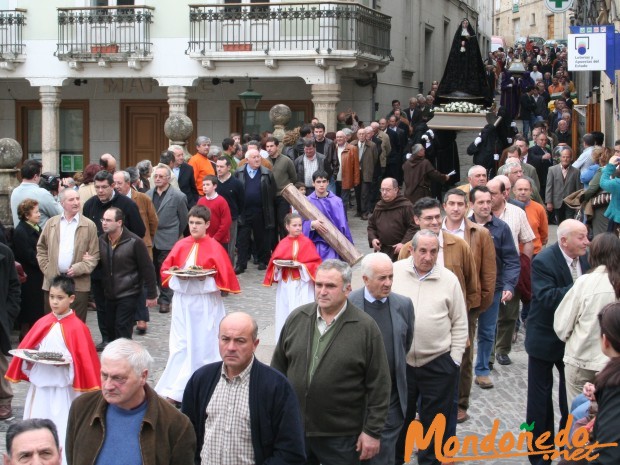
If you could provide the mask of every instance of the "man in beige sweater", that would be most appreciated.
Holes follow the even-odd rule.
[[[459,378],[459,368],[465,348],[468,334],[466,303],[458,280],[454,274],[442,266],[436,264],[439,251],[439,241],[437,235],[429,230],[420,230],[412,240],[413,251],[411,257],[394,263],[394,280],[392,291],[408,297],[413,301],[416,324],[414,330],[413,342],[407,356],[408,407],[404,424],[397,446],[397,453],[405,454],[404,446],[407,428],[416,415],[417,401],[420,397],[420,418],[425,434],[437,414],[442,414],[448,419],[454,398],[454,391]],[[418,454],[419,463],[436,463],[434,440],[425,450],[420,450]]]

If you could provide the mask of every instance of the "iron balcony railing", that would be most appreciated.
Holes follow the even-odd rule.
[[[17,58],[24,53],[24,48],[22,32],[23,27],[26,23],[26,10],[22,9],[16,9],[14,10],[0,10],[0,58],[3,60],[12,60]]]
[[[299,2],[278,3],[224,4],[190,5],[190,39],[187,53],[192,56],[204,56],[216,52],[239,52],[258,51],[267,54],[271,52],[324,51],[330,53],[337,51],[353,52],[357,55],[367,54],[386,60],[391,59],[390,39],[391,17],[359,4],[334,1],[326,2]]]
[[[148,57],[151,53],[150,25],[153,21],[153,7],[145,6],[133,6],[129,7],[95,7],[73,8],[58,8],[58,39],[56,56],[60,59],[80,59],[86,61],[91,60],[95,61],[103,57],[122,60],[129,56]]]

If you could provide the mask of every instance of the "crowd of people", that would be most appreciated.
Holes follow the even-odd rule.
[[[602,132],[583,135],[581,147],[571,147],[559,97],[553,117],[527,120],[521,132],[504,110],[502,125],[484,128],[467,150],[475,157],[464,184],[458,185],[458,166],[446,165],[444,136],[427,128],[433,115],[435,83],[428,96],[412,97],[406,110],[395,99],[387,116],[364,125],[352,110],[338,115],[339,131],[330,134],[317,118],[277,140],[270,132],[255,136],[232,134],[216,147],[207,136],[197,137],[193,156],[175,144],[162,153],[158,165],[146,160],[120,170],[109,153],[71,179],[45,175],[38,160],[26,160],[21,167],[21,183],[10,196],[15,229],[0,247],[0,345],[0,420],[12,416],[10,382],[30,381],[23,421],[7,434],[7,461],[24,453],[49,454],[70,464],[99,463],[166,463],[402,464],[410,452],[406,439],[408,425],[417,418],[426,432],[439,414],[446,418],[445,441],[467,419],[472,388],[493,389],[493,364],[507,365],[521,326],[528,356],[526,422],[533,425],[532,442],[539,451],[554,444],[553,369],[559,370],[560,429],[566,425],[571,402],[585,419],[597,400],[604,428],[594,426],[595,440],[617,441],[619,324],[620,182],[615,177],[620,160],[620,140],[607,149]],[[250,315],[226,309],[226,295],[242,291],[237,277],[254,264],[265,286],[278,285],[274,314],[277,344],[270,367],[254,359],[259,327]],[[169,358],[154,389],[146,382],[153,358],[133,336],[148,333],[149,307],[170,315]],[[360,264],[364,287],[351,290],[351,270],[340,247],[329,238],[332,229],[352,244],[350,221],[366,221],[369,251]],[[419,464],[439,464],[434,441],[417,453]],[[89,309],[97,311],[98,345],[85,324]],[[520,112],[537,100],[534,88],[520,94]],[[618,463],[618,449],[604,449],[597,463]],[[11,330],[18,329],[20,343],[10,365]],[[557,243],[548,247],[549,224],[557,224]],[[316,218],[303,217],[305,202],[322,214]],[[532,464],[551,463],[539,453],[529,457]],[[547,57],[533,53],[529,61],[541,63]],[[303,202],[284,192],[293,186]]]

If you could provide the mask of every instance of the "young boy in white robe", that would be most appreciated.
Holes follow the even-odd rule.
[[[64,276],[58,276],[51,281],[49,292],[49,301],[52,312],[39,319],[30,330],[18,347],[36,355],[41,355],[41,360],[37,362],[15,356],[9,366],[5,378],[13,382],[27,381],[31,383],[25,402],[23,419],[42,418],[53,420],[57,426],[60,444],[64,444],[69,410],[72,402],[80,393],[100,389],[100,363],[92,337],[88,328],[76,315],[70,307],[75,299],[75,285],[72,278]],[[30,357],[22,351],[18,351],[23,356]],[[66,462],[63,451],[63,464]]]

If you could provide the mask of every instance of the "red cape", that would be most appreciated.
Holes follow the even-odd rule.
[[[222,291],[233,293],[240,293],[240,287],[232,266],[227,251],[215,240],[207,235],[197,241],[190,236],[178,241],[168,255],[161,267],[161,277],[162,285],[167,287],[172,276],[164,273],[173,266],[183,267],[194,246],[197,247],[196,256],[196,265],[201,266],[205,269],[216,269],[217,272],[214,277],[217,287]]]
[[[29,331],[17,348],[24,349],[35,349],[56,323],[60,324],[64,341],[73,359],[74,372],[73,390],[82,392],[99,390],[101,381],[100,374],[100,361],[89,329],[74,313],[59,320],[51,313],[40,318]],[[23,360],[14,356],[4,377],[11,382],[29,381],[28,377],[22,370],[22,364]]]
[[[274,281],[275,267],[273,260],[294,260],[300,262],[314,282],[316,273],[318,267],[322,261],[313,242],[303,234],[295,238],[288,236],[279,242],[270,259],[263,283],[264,286],[271,286]],[[286,281],[290,279],[299,280],[301,276],[299,268],[282,268],[282,279]]]

